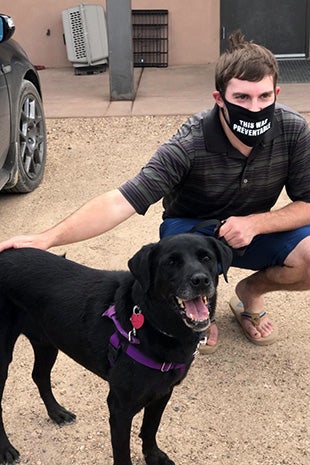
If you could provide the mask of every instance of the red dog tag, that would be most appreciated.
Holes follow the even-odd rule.
[[[144,315],[141,313],[133,313],[130,319],[132,324],[133,328],[138,329],[142,327],[144,323]]]

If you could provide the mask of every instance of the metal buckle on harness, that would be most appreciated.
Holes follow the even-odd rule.
[[[136,331],[134,327],[132,330],[128,332],[128,340],[130,343],[134,343],[133,338],[136,337]]]
[[[162,372],[166,372],[170,370],[172,366],[172,362],[166,363],[168,362],[164,362],[161,367],[160,370]]]

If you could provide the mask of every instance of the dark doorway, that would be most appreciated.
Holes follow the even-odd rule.
[[[227,39],[232,32],[239,29],[244,33],[247,40],[253,40],[258,43],[264,45],[274,53],[278,59],[290,59],[294,58],[303,59],[309,57],[309,36],[310,14],[310,0],[233,0],[221,0],[220,25],[221,23],[221,41],[220,39],[221,54],[227,47]]]

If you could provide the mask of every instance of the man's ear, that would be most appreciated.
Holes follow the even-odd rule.
[[[215,101],[218,106],[222,108],[224,107],[224,103],[220,92],[218,91],[214,91],[213,94],[212,94]]]

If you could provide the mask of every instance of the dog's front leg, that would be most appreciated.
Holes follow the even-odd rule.
[[[134,414],[130,411],[129,413],[129,405],[124,408],[124,404],[120,405],[119,398],[110,391],[107,399],[110,415],[109,422],[110,420],[110,426],[112,446],[113,451],[114,465],[132,465],[130,454],[130,437],[132,421]]]
[[[175,465],[173,461],[157,446],[156,437],[157,432],[163,413],[172,393],[172,388],[170,393],[165,396],[155,400],[149,404],[145,408],[142,427],[141,428],[140,436],[142,440],[142,449],[147,465]]]

